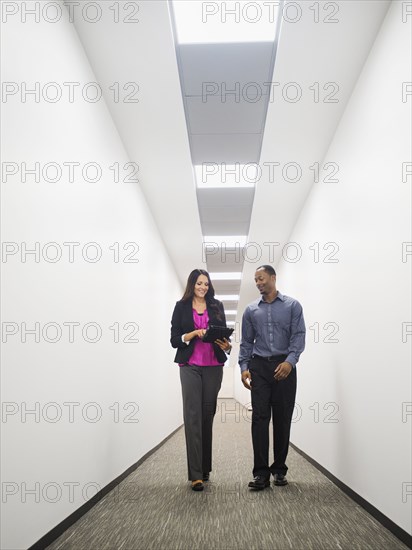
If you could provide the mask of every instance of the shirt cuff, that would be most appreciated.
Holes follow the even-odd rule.
[[[296,368],[296,360],[294,356],[292,354],[285,359],[285,362],[287,362],[291,364],[293,369]]]
[[[249,368],[248,363],[244,363],[240,364],[241,373],[242,373],[247,370],[249,370]]]
[[[187,345],[189,345],[189,341],[185,341],[184,338],[184,336],[187,334],[183,334],[181,338],[182,342],[186,344]]]

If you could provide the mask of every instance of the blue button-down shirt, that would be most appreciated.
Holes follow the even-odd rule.
[[[240,346],[239,363],[242,372],[249,369],[249,362],[253,354],[265,357],[276,355],[287,355],[285,361],[289,362],[294,369],[305,346],[305,336],[306,332],[302,307],[298,301],[290,297],[283,295],[278,291],[276,299],[270,303],[266,302],[262,296],[247,306],[242,319],[242,338]]]

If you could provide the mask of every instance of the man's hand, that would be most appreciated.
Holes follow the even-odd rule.
[[[288,377],[293,367],[292,366],[289,362],[281,362],[277,367],[274,372],[275,372],[274,377],[277,381],[283,380]]]
[[[241,379],[242,383],[247,389],[251,390],[251,380],[252,382],[251,374],[249,370],[246,370],[241,373]]]

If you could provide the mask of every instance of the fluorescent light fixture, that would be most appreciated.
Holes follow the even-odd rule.
[[[215,295],[215,298],[221,301],[238,301],[239,299],[239,295]]]
[[[260,179],[262,172],[260,165],[255,163],[243,164],[237,163],[229,165],[225,163],[204,162],[203,164],[194,166],[195,170],[196,184],[198,188],[253,188],[256,182]]]
[[[228,326],[232,325],[230,326],[234,326],[236,324],[235,321],[230,321],[230,320],[226,322],[226,325]]]
[[[208,2],[204,1],[172,0],[177,34],[177,40],[180,44],[189,43],[218,43],[251,42],[274,42],[280,2],[268,2],[260,0],[251,2],[245,0],[229,1],[216,0]]]
[[[240,247],[244,247],[246,243],[247,237],[246,235],[242,235],[238,236],[204,236],[203,239],[205,247],[232,248]]]
[[[226,317],[228,315],[237,315],[237,310],[225,310]]]
[[[211,280],[241,280],[242,273],[240,272],[217,272],[213,273],[209,273]]]

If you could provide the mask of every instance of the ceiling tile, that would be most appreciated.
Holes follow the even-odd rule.
[[[238,102],[231,100],[223,103],[220,97],[215,97],[209,98],[207,102],[203,102],[201,98],[197,97],[185,98],[188,127],[191,134],[227,134],[258,133],[263,131],[268,101],[269,96],[265,96],[259,101],[254,103],[245,101]]]
[[[205,221],[201,220],[202,231],[204,235],[217,235],[221,236],[226,235],[247,235],[249,230],[250,220],[250,216],[246,221],[227,221],[223,220],[209,221]]]
[[[212,207],[216,207],[217,203],[220,207],[226,206],[230,207],[234,206],[238,208],[242,206],[249,207],[253,202],[255,192],[254,188],[214,188],[208,189],[202,188],[197,190],[198,201],[202,206],[202,208]]]
[[[200,164],[210,162],[232,164],[238,163],[243,164],[254,163],[258,162],[260,154],[262,135],[260,134],[244,134],[194,135],[190,136],[192,159],[193,164]]]
[[[211,222],[211,223],[223,221],[228,222],[235,222],[239,223],[248,222],[250,218],[250,205],[246,206],[238,206],[235,204],[227,206],[204,207],[201,203],[199,209],[202,223]],[[221,234],[219,233],[206,233],[207,235],[212,234]],[[235,235],[241,233],[232,233]]]
[[[263,95],[268,95],[269,86],[263,83],[271,81],[271,60],[274,53],[274,42],[261,42],[258,43],[206,44],[185,44],[179,46],[178,51],[183,79],[184,95],[191,96],[198,96],[205,95],[208,90],[220,97],[230,90],[238,90],[239,98],[246,97],[252,93],[254,84],[258,85]]]
[[[204,254],[209,269],[213,272],[235,272],[242,271],[244,262],[243,254],[240,248],[236,249],[232,248],[227,250],[223,249],[215,250],[205,249]],[[224,293],[228,295],[228,292]]]
[[[216,294],[238,294],[240,289],[240,281],[217,281],[212,278],[212,283]],[[208,272],[214,272],[208,266]],[[219,268],[219,271],[221,272],[224,270]],[[240,269],[237,270],[240,271]]]

